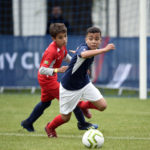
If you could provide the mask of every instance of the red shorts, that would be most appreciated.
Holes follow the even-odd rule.
[[[56,98],[59,100],[59,82],[56,82],[57,86],[58,85],[56,89],[52,89],[48,88],[46,89],[41,87],[41,101],[43,102],[47,102],[52,100]]]

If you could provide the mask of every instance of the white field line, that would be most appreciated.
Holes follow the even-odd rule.
[[[47,137],[46,134],[32,134],[28,133],[30,134],[18,133],[0,133],[0,136],[22,136],[26,137],[24,136],[29,137]],[[135,136],[129,137],[123,137],[109,136],[105,136],[106,139],[121,140],[150,140],[150,137],[133,137]],[[82,138],[81,134],[80,136],[72,135],[58,135],[58,137],[65,138]]]

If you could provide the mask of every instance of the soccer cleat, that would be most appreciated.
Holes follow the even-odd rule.
[[[79,130],[83,130],[96,129],[98,128],[98,125],[96,124],[92,124],[88,122],[86,122],[83,124],[82,124],[78,122],[77,125]]]
[[[26,130],[30,132],[34,132],[35,131],[33,125],[28,123],[26,120],[24,120],[21,122],[21,126],[26,129]]]
[[[48,126],[49,123],[48,123],[45,128],[45,130],[49,138],[57,138],[57,134],[55,130],[53,129],[49,129]]]
[[[82,111],[85,117],[89,118],[88,119],[92,117],[92,115],[89,110],[90,109],[86,109],[80,108]]]

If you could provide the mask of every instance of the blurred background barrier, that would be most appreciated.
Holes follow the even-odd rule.
[[[131,1],[121,0],[68,0],[0,0],[0,87],[4,88],[9,87],[15,88],[20,87],[39,87],[37,79],[37,72],[40,62],[42,54],[51,41],[50,35],[48,35],[48,28],[51,23],[58,22],[64,22],[68,29],[68,40],[67,49],[76,49],[79,44],[84,41],[84,37],[86,29],[91,26],[96,26],[101,27],[103,39],[101,47],[103,47],[112,41],[116,46],[116,50],[96,57],[92,69],[91,78],[94,84],[100,87],[120,88],[139,89],[139,4],[140,0],[129,0]],[[147,67],[147,87],[150,88],[150,20],[149,22],[150,14],[150,0],[147,0]],[[61,77],[59,74],[59,81]]]
[[[46,49],[51,40],[49,36],[41,36],[19,37],[15,37],[11,35],[6,35],[4,36],[0,36],[0,41],[4,44],[0,44],[1,53],[0,54],[0,86],[6,87],[9,86],[38,86],[37,77],[37,73],[43,51]],[[118,50],[109,52],[102,57],[102,55],[96,56],[94,66],[92,78],[93,82],[98,85],[106,85],[106,87],[114,88],[118,88],[122,86],[128,88],[128,87],[133,88],[138,88],[139,84],[139,55],[138,51],[139,49],[138,42],[138,38],[118,38],[111,38],[108,40],[113,41]],[[84,36],[78,36],[70,35],[68,38],[68,44],[67,49],[76,49],[78,45],[84,41]],[[150,70],[148,70],[148,86],[150,89]],[[148,63],[148,68],[150,68],[150,60]],[[103,43],[104,43],[107,38],[103,38]],[[147,55],[150,57],[150,50]],[[148,38],[148,42],[150,42],[150,38]],[[59,81],[61,77],[59,74]],[[125,47],[123,43],[125,43]]]

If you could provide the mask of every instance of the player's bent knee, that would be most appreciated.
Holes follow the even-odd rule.
[[[66,115],[62,114],[61,113],[62,119],[65,121],[63,122],[68,122],[70,120],[71,116],[71,114]]]
[[[106,103],[104,104],[100,107],[100,111],[104,111],[107,107],[107,104]]]
[[[71,119],[69,117],[65,119],[65,122],[67,122]]]
[[[107,107],[107,104],[104,98],[103,98],[99,101],[98,102],[98,106],[100,107],[98,107],[100,111],[104,111]]]

